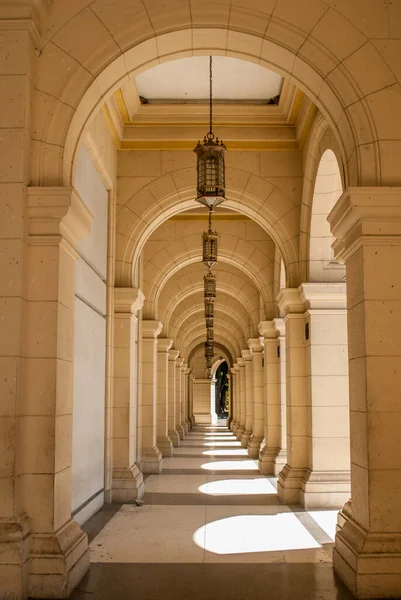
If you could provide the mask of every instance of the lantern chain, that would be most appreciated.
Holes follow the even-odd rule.
[[[209,110],[209,114],[210,128],[209,133],[211,137],[213,137],[212,126],[213,113],[212,110],[212,94],[213,90],[212,75],[212,56],[210,56],[209,59]]]

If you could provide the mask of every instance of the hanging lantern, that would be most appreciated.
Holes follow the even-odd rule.
[[[208,358],[213,359],[214,353],[214,344],[211,342],[205,342],[205,357]]]
[[[212,95],[212,58],[210,55],[209,62],[209,131],[201,143],[200,140],[194,150],[197,155],[197,201],[211,209],[217,206],[225,200],[225,165],[224,154],[226,147],[223,142],[214,136],[212,129],[213,114]]]
[[[205,318],[214,318],[214,302],[207,298],[206,300],[205,298]]]
[[[214,340],[214,329],[212,328],[207,328],[207,342],[213,342]]]
[[[213,211],[209,210],[209,222],[208,231],[203,233],[202,237],[203,245],[203,263],[210,269],[217,263],[218,253],[218,247],[219,233],[212,231],[212,223],[211,219]]]
[[[216,298],[216,276],[212,273],[210,269],[209,269],[208,273],[204,276],[204,294],[205,298],[214,299]]]
[[[213,365],[213,357],[206,357],[206,363],[207,369],[211,369]]]
[[[212,317],[207,317],[206,320],[206,329],[213,328],[214,322],[214,318]]]

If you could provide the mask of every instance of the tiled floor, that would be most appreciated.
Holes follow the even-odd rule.
[[[82,600],[91,597],[101,600],[158,600],[173,598],[196,600],[265,600],[315,599],[324,600],[350,600],[353,596],[332,576],[331,557],[336,518],[336,511],[309,511],[281,505],[276,494],[276,480],[259,475],[256,461],[251,460],[226,428],[197,426],[176,450],[175,456],[164,460],[164,474],[147,476],[145,483],[145,504],[140,507],[130,505],[106,507],[86,524],[91,541],[91,571],[73,594],[73,600]]]

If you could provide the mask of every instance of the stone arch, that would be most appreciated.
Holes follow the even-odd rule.
[[[310,257],[311,227],[312,215],[314,208],[316,181],[318,175],[318,171],[323,155],[329,150],[332,154],[332,158],[336,160],[337,168],[338,185],[345,189],[346,185],[346,174],[342,157],[341,152],[336,139],[326,119],[320,114],[316,118],[312,128],[311,134],[308,145],[305,150],[304,179],[302,198],[302,204],[300,220],[299,263],[299,273],[302,282],[310,280]],[[330,211],[324,211],[326,218]],[[336,280],[338,274],[333,276]],[[335,265],[334,271],[338,268]]]
[[[204,359],[204,347],[202,343],[197,342],[197,343],[190,351],[188,355],[188,364],[192,369],[195,361],[198,360],[198,357]],[[229,350],[223,345],[215,341],[215,349],[218,350],[225,359],[229,365],[233,365],[233,359],[231,354]],[[206,362],[204,363],[206,368]]]
[[[286,11],[284,15],[276,16],[275,10],[266,12],[261,3],[261,10],[254,11],[253,25],[244,27],[240,19],[236,27],[228,13],[223,21],[211,12],[208,24],[210,28],[190,15],[167,28],[152,28],[144,35],[134,18],[130,38],[126,37],[123,46],[117,45],[111,31],[118,35],[112,22],[114,12],[86,8],[65,23],[55,35],[49,37],[43,46],[37,66],[36,88],[39,93],[36,99],[36,111],[42,115],[35,152],[32,179],[37,184],[72,184],[74,159],[82,132],[102,102],[130,77],[162,61],[197,54],[221,54],[256,62],[283,74],[309,95],[336,130],[339,143],[347,159],[348,183],[352,185],[383,184],[378,140],[385,138],[387,126],[382,127],[378,119],[374,119],[361,83],[358,56],[370,53],[375,68],[371,74],[369,88],[377,93],[398,81],[380,54],[349,18],[330,8],[310,12],[307,25],[301,29],[296,18],[300,11]],[[100,21],[105,42],[99,50],[98,39],[87,44],[87,54],[81,50],[82,56],[76,57],[71,46],[71,39],[77,38],[81,43],[87,36],[89,22],[97,31]],[[49,65],[61,64],[67,59],[71,63],[67,71],[63,68],[55,83],[49,73]],[[336,43],[328,32],[339,29],[343,31],[348,44]],[[54,101],[48,109],[45,104],[50,95]],[[199,4],[195,0],[192,13]],[[165,13],[171,14],[165,5]],[[130,29],[128,24],[125,37]]]

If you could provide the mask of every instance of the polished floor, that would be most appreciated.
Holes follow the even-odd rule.
[[[164,470],[162,475],[150,475],[146,478],[144,504],[140,507],[129,505],[108,505],[85,525],[91,544],[91,570],[72,595],[73,600],[93,599],[106,600],[157,600],[176,598],[183,600],[291,600],[295,599],[351,600],[352,596],[333,575],[331,557],[336,519],[336,511],[308,511],[279,504],[276,492],[276,480],[259,475],[256,461],[250,460],[229,430],[222,426],[197,426],[175,450],[174,457],[164,459]]]

